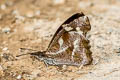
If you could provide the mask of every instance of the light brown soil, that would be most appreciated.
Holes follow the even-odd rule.
[[[120,80],[120,0],[0,0],[0,80]],[[92,29],[88,34],[91,45],[91,49],[93,58],[93,62],[91,65],[85,66],[80,69],[77,67],[69,66],[65,69],[59,70],[58,67],[52,66],[46,67],[44,63],[33,58],[32,58],[28,55],[20,57],[17,58],[16,55],[22,54],[24,53],[20,53],[19,49],[22,48],[28,48],[36,50],[41,51],[46,49],[53,35],[61,23],[62,23],[69,17],[73,14],[79,12],[84,12],[90,19]]]

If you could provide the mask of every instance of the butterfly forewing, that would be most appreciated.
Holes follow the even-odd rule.
[[[74,20],[79,18],[80,17],[84,16],[84,14],[82,13],[77,13],[75,14],[69,18],[58,28],[53,37],[48,47],[48,49],[51,47],[54,42],[56,42],[57,38],[58,40],[59,38],[65,31],[63,28],[63,26],[67,24],[67,25]]]

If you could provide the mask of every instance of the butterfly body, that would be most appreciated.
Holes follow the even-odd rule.
[[[48,65],[55,65],[57,66],[62,65],[66,65],[77,66],[90,64],[92,61],[91,53],[93,53],[90,50],[89,40],[86,37],[87,32],[91,29],[90,23],[88,17],[87,17],[82,13],[78,13],[72,16],[61,25],[56,32],[53,37],[46,51],[42,52],[37,52],[37,54],[33,53],[31,54],[33,55],[39,59],[43,61]]]

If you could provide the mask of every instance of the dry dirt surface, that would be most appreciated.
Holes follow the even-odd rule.
[[[0,0],[0,80],[120,80],[120,0]],[[46,67],[44,63],[28,55],[19,57],[15,57],[18,55],[23,53],[18,49],[23,48],[28,48],[33,49],[39,51],[45,50],[47,47],[52,37],[59,26],[60,25],[69,17],[73,14],[76,13],[80,13],[78,12],[82,12],[84,13],[89,17],[92,28],[88,35],[90,41],[93,60],[93,62],[91,65],[85,66],[81,68],[70,66],[65,67],[65,65],[62,69],[58,69],[60,68],[54,66],[50,66]]]

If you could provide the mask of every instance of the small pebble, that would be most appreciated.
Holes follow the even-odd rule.
[[[13,10],[12,14],[15,15],[16,20],[17,18],[16,22],[19,22],[20,20],[23,21],[25,20],[25,17],[20,15],[20,14],[18,10]]]
[[[2,49],[4,50],[2,51],[7,51],[9,49],[6,47]]]
[[[40,10],[39,10],[35,12],[35,16],[36,14],[37,16],[40,15]]]
[[[120,53],[120,47],[119,49],[118,49],[113,50],[117,53]]]
[[[25,15],[30,18],[34,16],[32,12],[30,12]]]
[[[17,79],[21,79],[21,77],[23,76],[19,75],[18,74]]]
[[[113,29],[109,28],[111,29],[108,29],[107,33],[110,34],[113,32]]]
[[[118,49],[119,51],[118,52],[120,53],[120,48]]]
[[[3,4],[0,6],[2,10],[5,10],[6,9],[6,5],[4,4]]]
[[[10,33],[11,29],[8,27],[6,27],[2,29],[2,32],[5,33]]]
[[[120,53],[118,53],[118,56],[120,56]]]
[[[12,14],[16,15],[20,15],[19,14],[18,10],[14,10],[13,9]]]
[[[18,15],[14,16],[19,20],[24,21],[26,19],[22,16]]]
[[[53,0],[53,2],[55,5],[60,4],[66,3],[65,2],[65,0]]]
[[[62,67],[63,70],[66,70],[67,68],[66,64],[65,66],[64,64]]]

